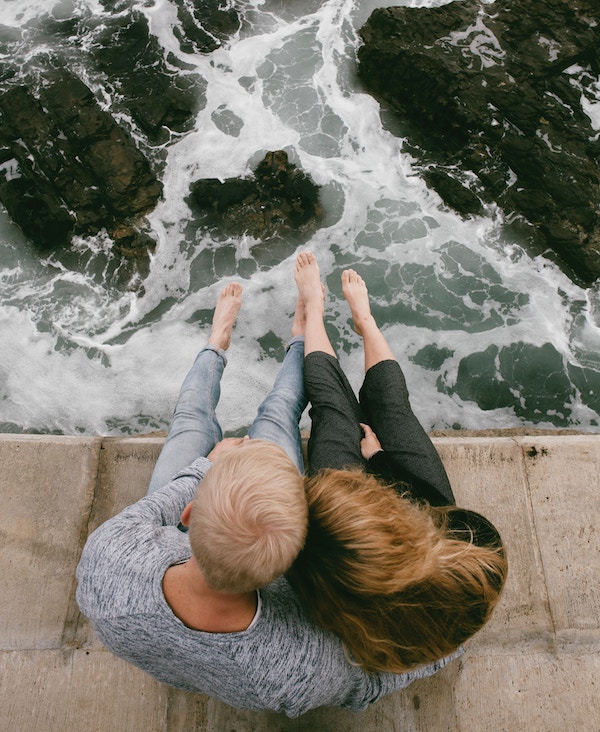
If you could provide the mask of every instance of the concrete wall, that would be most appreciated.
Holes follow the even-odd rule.
[[[0,573],[0,731],[13,732],[187,732],[191,730],[247,732],[301,730],[364,732],[376,731],[464,732],[535,731],[543,732],[600,731],[600,630],[600,539],[600,435],[532,435],[479,437],[459,434],[434,439],[450,476],[459,504],[485,513],[499,528],[509,551],[510,573],[504,596],[490,623],[468,644],[467,653],[435,676],[378,702],[365,712],[356,715],[337,709],[320,709],[294,721],[277,714],[242,712],[200,695],[186,694],[164,686],[104,650],[76,606],[74,573],[85,538],[98,524],[144,494],[162,438],[94,438],[0,435],[0,535],[2,542]]]

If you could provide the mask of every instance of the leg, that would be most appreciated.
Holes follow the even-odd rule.
[[[304,300],[306,312],[305,351],[305,381],[308,399],[311,403],[311,417],[312,425],[308,448],[309,473],[313,474],[323,468],[342,468],[360,466],[364,464],[360,450],[361,431],[359,406],[353,391],[338,362],[326,332],[323,320],[323,293],[318,265],[313,254],[307,251],[298,255],[295,270],[295,277],[300,296]]]
[[[225,351],[229,346],[233,326],[241,305],[241,286],[237,283],[231,283],[222,290],[217,301],[208,345],[198,355],[181,388],[168,434],[156,464],[148,489],[150,493],[166,484],[174,474],[194,461],[197,457],[206,455],[222,437],[222,431],[214,413],[220,397],[220,381],[226,362]]]
[[[395,360],[395,357],[386,340],[377,325],[371,313],[367,287],[362,278],[353,270],[345,270],[342,274],[342,291],[351,309],[355,331],[363,338],[365,374],[373,366],[383,360]]]
[[[342,289],[351,309],[355,330],[363,337],[365,360],[365,380],[360,392],[360,400],[367,422],[375,432],[384,450],[398,466],[398,480],[404,479],[409,474],[430,485],[445,497],[451,503],[455,503],[447,476],[435,447],[414,414],[410,406],[407,386],[401,369],[370,311],[368,291],[363,279],[354,270],[345,270],[342,275]]]
[[[449,481],[441,460],[431,440],[411,409],[405,379],[399,364],[394,360],[384,360],[375,365],[367,372],[360,394],[360,401],[366,415],[366,419],[378,437],[384,451],[392,460],[394,468],[394,477],[398,480],[408,480],[428,500],[435,505],[453,505],[455,501]],[[427,485],[419,487],[419,481]]]
[[[250,437],[268,440],[282,447],[294,462],[300,473],[304,475],[304,465],[299,423],[302,414],[307,404],[304,385],[303,368],[304,335],[306,320],[304,303],[300,296],[297,301],[291,333],[292,337],[289,343],[283,364],[271,390],[260,406],[257,415],[248,433]]]
[[[324,468],[344,469],[364,466],[365,462],[360,451],[360,441],[362,437],[360,422],[364,421],[355,395],[336,358],[320,351],[315,351],[305,356],[305,381],[307,396],[311,404],[310,414],[312,426],[308,446],[308,473],[312,475]]]
[[[307,403],[305,393],[303,377],[303,361],[304,337],[299,335],[291,339],[284,361],[271,390],[260,406],[256,417],[248,432],[250,438],[267,440],[281,446],[296,465],[300,473],[304,475],[304,467],[299,422]]]
[[[327,353],[335,358],[336,355],[325,329],[323,318],[324,310],[323,299],[324,293],[317,262],[312,252],[305,252],[298,255],[294,274],[300,297],[304,303],[306,318],[304,354],[307,355],[312,352],[319,351]]]

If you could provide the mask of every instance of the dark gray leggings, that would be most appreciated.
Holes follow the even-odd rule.
[[[304,376],[312,423],[308,447],[308,474],[313,474],[324,468],[342,469],[359,467],[388,481],[402,481],[410,486],[410,491],[415,498],[424,498],[434,505],[455,505],[455,500],[443,464],[433,444],[411,409],[405,379],[399,364],[394,360],[381,361],[367,371],[357,399],[337,359],[323,352],[313,352],[304,358]],[[359,422],[369,424],[377,435],[384,451],[368,461],[363,460],[359,445],[363,435]]]

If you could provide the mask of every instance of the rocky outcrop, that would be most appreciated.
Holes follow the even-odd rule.
[[[180,133],[189,129],[197,113],[204,105],[205,81],[197,74],[185,73],[184,69],[179,68],[174,58],[170,58],[172,63],[168,64],[156,38],[150,34],[146,17],[141,13],[135,11],[104,20],[102,29],[94,35],[90,50],[96,65],[112,82],[118,97],[114,101],[116,107],[122,105],[152,142],[159,142],[166,138],[165,132],[169,130]]]
[[[178,21],[180,25],[173,28],[174,35],[178,38],[181,50],[187,53],[207,53],[215,50],[241,27],[241,18],[237,10],[232,4],[224,3],[220,0],[203,0],[199,2],[189,3],[184,0],[176,0]]]
[[[239,236],[246,234],[260,240],[282,239],[301,232],[307,237],[313,233],[323,214],[319,201],[319,188],[311,179],[289,162],[286,151],[270,151],[256,168],[252,178],[235,178],[222,181],[215,179],[201,179],[192,184],[190,203],[193,207],[204,211],[208,224],[218,224],[220,231],[230,236]]]
[[[24,86],[13,87],[0,96],[0,168],[4,174],[0,179],[0,197],[12,218],[39,247],[46,249],[68,244],[73,234],[94,234],[103,228],[122,231],[123,223],[132,221],[154,207],[162,192],[162,186],[153,173],[147,160],[137,148],[129,135],[118,125],[110,114],[101,109],[91,91],[82,81],[66,72],[57,72],[42,88],[38,99]],[[130,228],[128,243],[135,246]],[[147,248],[148,240],[142,236]]]
[[[92,235],[105,228],[113,241],[112,250],[123,258],[123,265],[115,265],[121,274],[145,274],[155,241],[137,228],[139,217],[154,207],[163,189],[157,177],[164,155],[160,149],[172,135],[187,132],[205,101],[206,81],[191,67],[166,53],[150,30],[145,15],[131,7],[129,0],[100,0],[108,14],[73,14],[57,8],[30,21],[27,33],[0,26],[0,49],[4,60],[0,70],[0,199],[13,219],[36,246],[46,251],[68,246],[74,235]],[[241,25],[238,11],[215,0],[200,4],[176,0],[178,23],[173,30],[183,50],[192,53],[209,53],[223,43]],[[111,114],[101,109],[94,94],[80,78],[61,70],[72,53],[73,38],[85,39],[86,67],[93,80],[106,79],[97,99],[109,99]],[[44,39],[49,34],[68,50],[64,58],[48,57]],[[125,117],[136,131],[136,141],[114,118]],[[39,58],[31,49],[41,42]]]
[[[483,203],[496,202],[507,214],[524,216],[532,230],[531,241],[556,253],[567,272],[586,285],[600,277],[600,141],[581,105],[582,90],[575,81],[573,65],[580,65],[579,83],[596,82],[600,74],[600,5],[594,0],[504,0],[490,4],[467,0],[433,8],[391,8],[375,10],[360,32],[364,44],[359,50],[360,75],[367,89],[400,116],[411,150],[421,164],[426,181],[450,205],[464,215],[480,213]]]
[[[173,33],[179,42],[181,50],[187,53],[209,53],[217,49],[233,34],[241,27],[241,16],[232,3],[225,3],[220,0],[192,0],[172,0],[172,4],[177,8],[177,22],[173,26]],[[131,0],[100,0],[102,6],[113,14],[126,14],[130,10]]]

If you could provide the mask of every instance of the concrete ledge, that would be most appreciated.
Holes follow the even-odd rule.
[[[164,686],[104,650],[76,606],[74,573],[81,549],[90,531],[144,493],[163,440],[162,436],[127,438],[90,438],[0,434],[0,532],[3,548],[0,570],[0,730],[54,732],[126,730],[136,732],[336,730],[349,731],[491,732],[527,729],[536,732],[595,732],[600,729],[600,703],[596,680],[600,677],[600,598],[597,587],[600,574],[600,435],[512,431],[508,433],[457,433],[433,436],[461,505],[484,512],[500,528],[509,552],[510,572],[506,590],[492,621],[468,644],[466,655],[435,676],[384,699],[360,715],[336,709],[318,709],[294,721],[277,714],[241,712],[201,695],[186,694]]]

